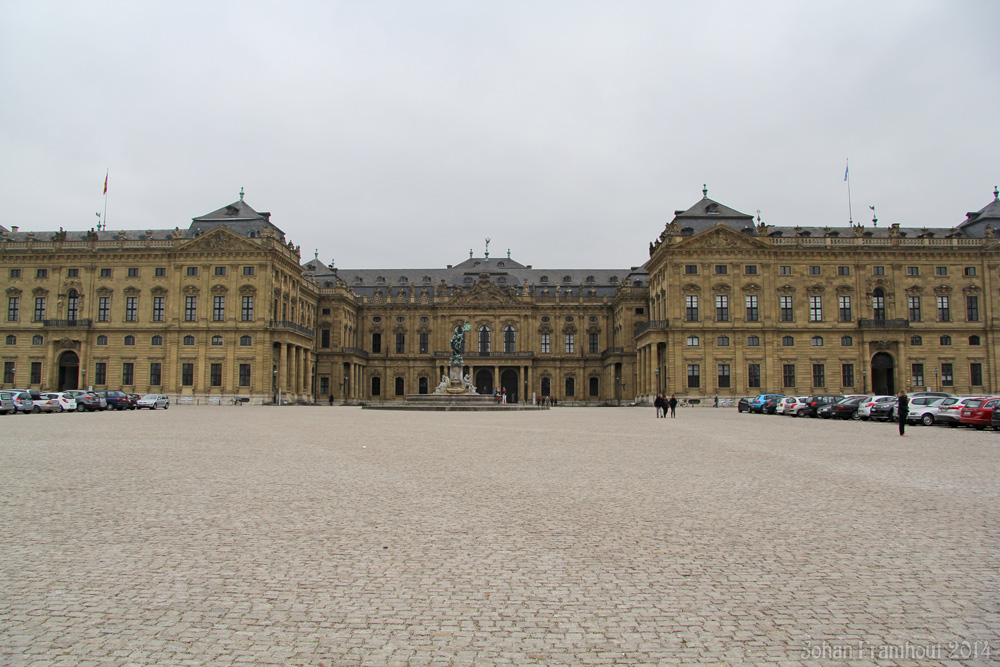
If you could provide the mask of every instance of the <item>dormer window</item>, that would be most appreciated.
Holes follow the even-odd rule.
[[[617,276],[612,276],[610,279],[610,283],[614,284],[618,283],[619,280]]]
[[[405,284],[409,281],[408,280],[405,276],[401,276],[398,280],[399,283],[401,284]]]
[[[570,283],[572,279],[571,280],[571,276],[567,275],[563,277],[562,281],[565,283]]]
[[[596,282],[594,275],[590,275],[586,277],[586,282],[589,284]]]
[[[693,235],[694,231],[692,227],[684,227],[681,231],[682,235],[689,236]]]
[[[359,285],[363,283],[363,279],[359,276],[355,276],[354,279],[354,284]]]
[[[505,265],[503,261],[499,261],[501,262],[497,262],[497,266],[502,269]]]
[[[540,282],[543,283],[547,283],[549,280],[548,276],[541,276],[540,278]]]
[[[382,276],[378,276],[376,279],[376,284],[384,284],[385,282],[385,278]]]
[[[425,276],[422,278],[422,282],[425,283],[430,283],[431,281],[431,277],[429,276]]]

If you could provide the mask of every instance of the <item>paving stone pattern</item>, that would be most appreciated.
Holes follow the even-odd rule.
[[[732,409],[680,409],[678,419],[655,419],[653,408],[559,409],[510,413],[392,413],[345,407],[174,407],[168,411],[0,417],[0,664],[17,666],[242,665],[342,666],[775,664],[780,665],[1000,665],[1000,433],[911,426],[909,438],[897,437],[894,424],[828,422],[741,414]]]

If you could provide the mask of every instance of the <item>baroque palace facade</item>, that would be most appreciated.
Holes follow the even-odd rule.
[[[390,401],[433,391],[448,368],[450,338],[456,326],[470,324],[464,355],[465,369],[482,393],[502,386],[513,402],[547,395],[563,403],[602,405],[649,401],[658,392],[693,398],[728,398],[757,393],[883,393],[928,388],[973,394],[998,392],[995,337],[1000,323],[1000,242],[992,232],[1000,223],[1000,195],[952,229],[862,225],[839,228],[770,226],[708,198],[706,189],[701,200],[676,214],[650,246],[647,264],[627,269],[536,269],[507,257],[473,257],[439,269],[339,269],[314,259],[302,264],[299,251],[265,213],[255,211],[242,200],[192,220],[188,229],[39,232],[0,227],[0,260],[8,311],[3,321],[2,387],[72,388],[89,387],[170,394],[176,400],[215,402],[239,395],[263,402]]]

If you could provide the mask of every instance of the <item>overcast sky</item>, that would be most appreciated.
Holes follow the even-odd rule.
[[[459,263],[491,237],[490,251],[541,268],[620,268],[646,262],[649,244],[674,214],[698,201],[707,182],[710,198],[776,225],[846,226],[850,215],[844,172],[849,157],[854,221],[870,221],[874,203],[881,225],[951,227],[991,201],[1000,176],[998,145],[1000,3],[993,0],[790,2],[457,1],[453,2],[240,2],[0,0],[0,224],[30,230],[89,230],[104,207],[103,182],[109,168],[108,230],[187,227],[191,219],[237,200],[242,186],[249,206],[267,212],[303,254],[346,268],[417,268]]]

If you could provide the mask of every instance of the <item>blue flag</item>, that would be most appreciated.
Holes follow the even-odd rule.
[[[849,165],[848,165],[846,166],[845,167],[845,172],[844,181],[848,181]]]

